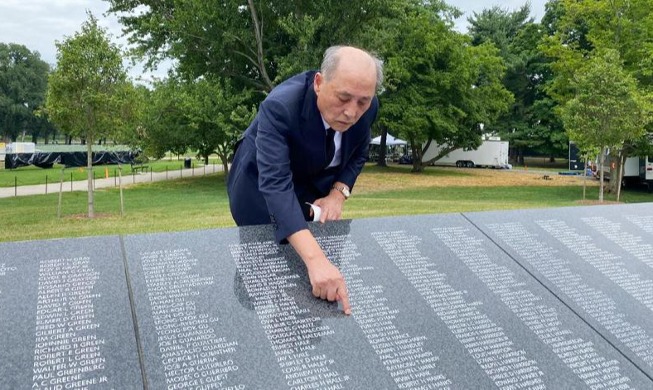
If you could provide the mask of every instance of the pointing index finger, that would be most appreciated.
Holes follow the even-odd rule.
[[[351,309],[346,286],[343,282],[338,289],[338,300],[342,302],[343,312],[347,315],[351,315]]]

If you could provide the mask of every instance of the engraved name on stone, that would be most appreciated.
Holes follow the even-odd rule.
[[[651,268],[653,268],[653,245],[646,242],[643,237],[632,234],[622,230],[621,223],[614,222],[604,217],[581,218],[587,225],[593,228],[606,238],[619,246],[627,252]],[[653,300],[653,289],[649,280],[648,287],[648,296]]]
[[[15,272],[17,269],[17,267],[10,267],[5,264],[7,263],[0,263],[0,277],[4,277],[8,275],[11,272]],[[2,293],[2,285],[0,285],[0,296]]]
[[[98,336],[98,330],[101,325],[95,318],[94,300],[101,297],[100,293],[92,292],[100,274],[91,267],[89,257],[43,259],[39,265],[35,336],[32,389],[46,389],[51,390],[91,388],[95,385],[109,385],[109,380],[104,373],[106,361],[102,353],[106,340]]]
[[[459,291],[447,282],[447,275],[437,270],[437,263],[422,255],[418,247],[422,238],[410,235],[403,231],[372,233],[376,241],[390,257],[403,274],[429,304],[440,318],[495,384],[500,388],[508,388],[541,389],[546,388],[541,378],[543,374],[536,361],[528,357],[524,350],[515,348],[513,341],[505,334],[504,330],[481,311],[482,302],[466,299],[467,291]]]
[[[212,276],[202,277],[192,272],[198,261],[186,247],[179,249],[148,251],[140,254],[158,345],[166,383],[169,389],[202,388],[243,388],[231,374],[239,369],[232,356],[237,351],[238,343],[219,334],[216,329],[220,319],[198,310],[196,300],[214,281]]]
[[[627,292],[650,310],[653,310],[653,280],[647,279],[636,273],[629,272],[625,265],[619,256],[598,247],[594,242],[592,237],[578,233],[576,229],[571,227],[565,222],[558,220],[544,220],[535,222],[552,236],[558,240],[573,252],[581,259],[599,271],[607,278]],[[583,220],[591,226],[601,229],[596,220],[584,218]],[[606,220],[601,222],[607,223]]]
[[[449,388],[453,382],[438,371],[438,356],[431,351],[424,351],[424,344],[427,339],[426,335],[412,335],[402,331],[396,320],[397,316],[401,316],[400,310],[388,306],[388,298],[384,296],[383,286],[365,284],[364,275],[373,270],[372,266],[362,267],[355,260],[362,255],[347,234],[341,236],[317,237],[318,242],[329,259],[337,259],[341,271],[346,279],[353,316],[365,335],[369,343],[396,384],[399,389],[434,389]]]
[[[328,325],[321,323],[321,317],[311,315],[309,309],[299,307],[295,299],[286,290],[297,286],[295,281],[301,276],[292,272],[285,257],[281,254],[278,245],[270,241],[229,245],[240,275],[282,372],[290,389],[302,389],[323,388],[338,389],[345,388],[346,383],[351,377],[340,373],[334,368],[335,358],[316,351],[316,341],[335,333]]]
[[[625,218],[630,222],[637,226],[647,233],[653,234],[653,216],[631,215],[626,215]]]
[[[563,325],[555,308],[542,303],[542,298],[526,288],[526,282],[520,280],[516,274],[506,267],[492,261],[483,245],[484,241],[475,237],[468,228],[462,227],[432,229],[437,237],[483,282],[515,315],[581,379],[591,388],[603,385],[607,388],[629,389],[630,378],[621,375],[618,360],[608,360],[598,353],[593,343],[575,335],[573,330]],[[491,356],[484,364],[493,369],[497,364]],[[520,356],[518,361],[525,361],[525,357]],[[476,331],[471,335],[477,335]]]
[[[521,223],[511,222],[509,223],[497,223],[487,224],[488,228],[502,241],[561,291],[626,346],[649,366],[653,368],[653,339],[650,331],[630,322],[627,315],[621,311],[615,301],[607,294],[601,290],[588,286],[580,275],[572,271],[568,261],[561,258],[556,249],[540,241],[538,235],[528,231]]]

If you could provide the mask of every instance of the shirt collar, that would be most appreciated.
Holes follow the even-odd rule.
[[[323,114],[320,114],[325,130],[329,129],[330,127],[322,115]]]

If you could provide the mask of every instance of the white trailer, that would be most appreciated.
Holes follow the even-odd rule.
[[[625,187],[629,187],[635,185],[643,184],[647,186],[649,191],[653,191],[653,156],[649,157],[646,156],[642,157],[627,157],[624,163],[623,179],[622,183]]]
[[[460,167],[475,167],[512,168],[508,162],[509,142],[500,140],[493,137],[483,141],[481,145],[475,150],[464,151],[463,149],[457,149],[450,152],[443,157],[433,162],[432,165],[446,165]],[[439,154],[443,147],[432,143],[424,154],[422,161],[427,162],[434,158]]]
[[[646,156],[642,157],[636,156],[628,157],[624,160],[622,181],[621,184],[623,188],[629,188],[643,185],[647,186],[649,192],[653,192],[653,156]],[[603,169],[604,175],[604,180],[610,180],[611,176],[611,170],[616,164],[614,160],[608,155],[605,160]],[[595,178],[600,179],[600,173],[599,169],[596,169],[593,174]]]
[[[11,154],[32,153],[36,153],[36,147],[35,143],[31,142],[14,142],[6,145],[5,149],[6,154]]]

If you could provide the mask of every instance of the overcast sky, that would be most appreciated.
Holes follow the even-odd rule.
[[[124,48],[126,44],[125,40],[120,38],[121,34],[121,26],[113,15],[107,18],[104,14],[108,8],[108,3],[101,0],[0,0],[0,42],[22,44],[32,51],[38,51],[42,59],[50,64],[56,64],[56,50],[55,41],[61,41],[79,31],[83,22],[87,19],[86,10],[92,12],[98,19],[101,26],[107,29],[113,37],[113,41]],[[480,13],[483,9],[490,8],[495,5],[511,11],[516,10],[524,4],[527,0],[510,0],[506,1],[496,0],[452,0],[448,2],[454,4],[466,14],[457,21],[457,30],[465,32],[467,23],[466,19],[474,12]],[[531,0],[531,14],[538,21],[543,17],[545,0]],[[142,73],[139,67],[129,73],[134,77]],[[165,68],[154,74],[161,76],[165,74]]]

